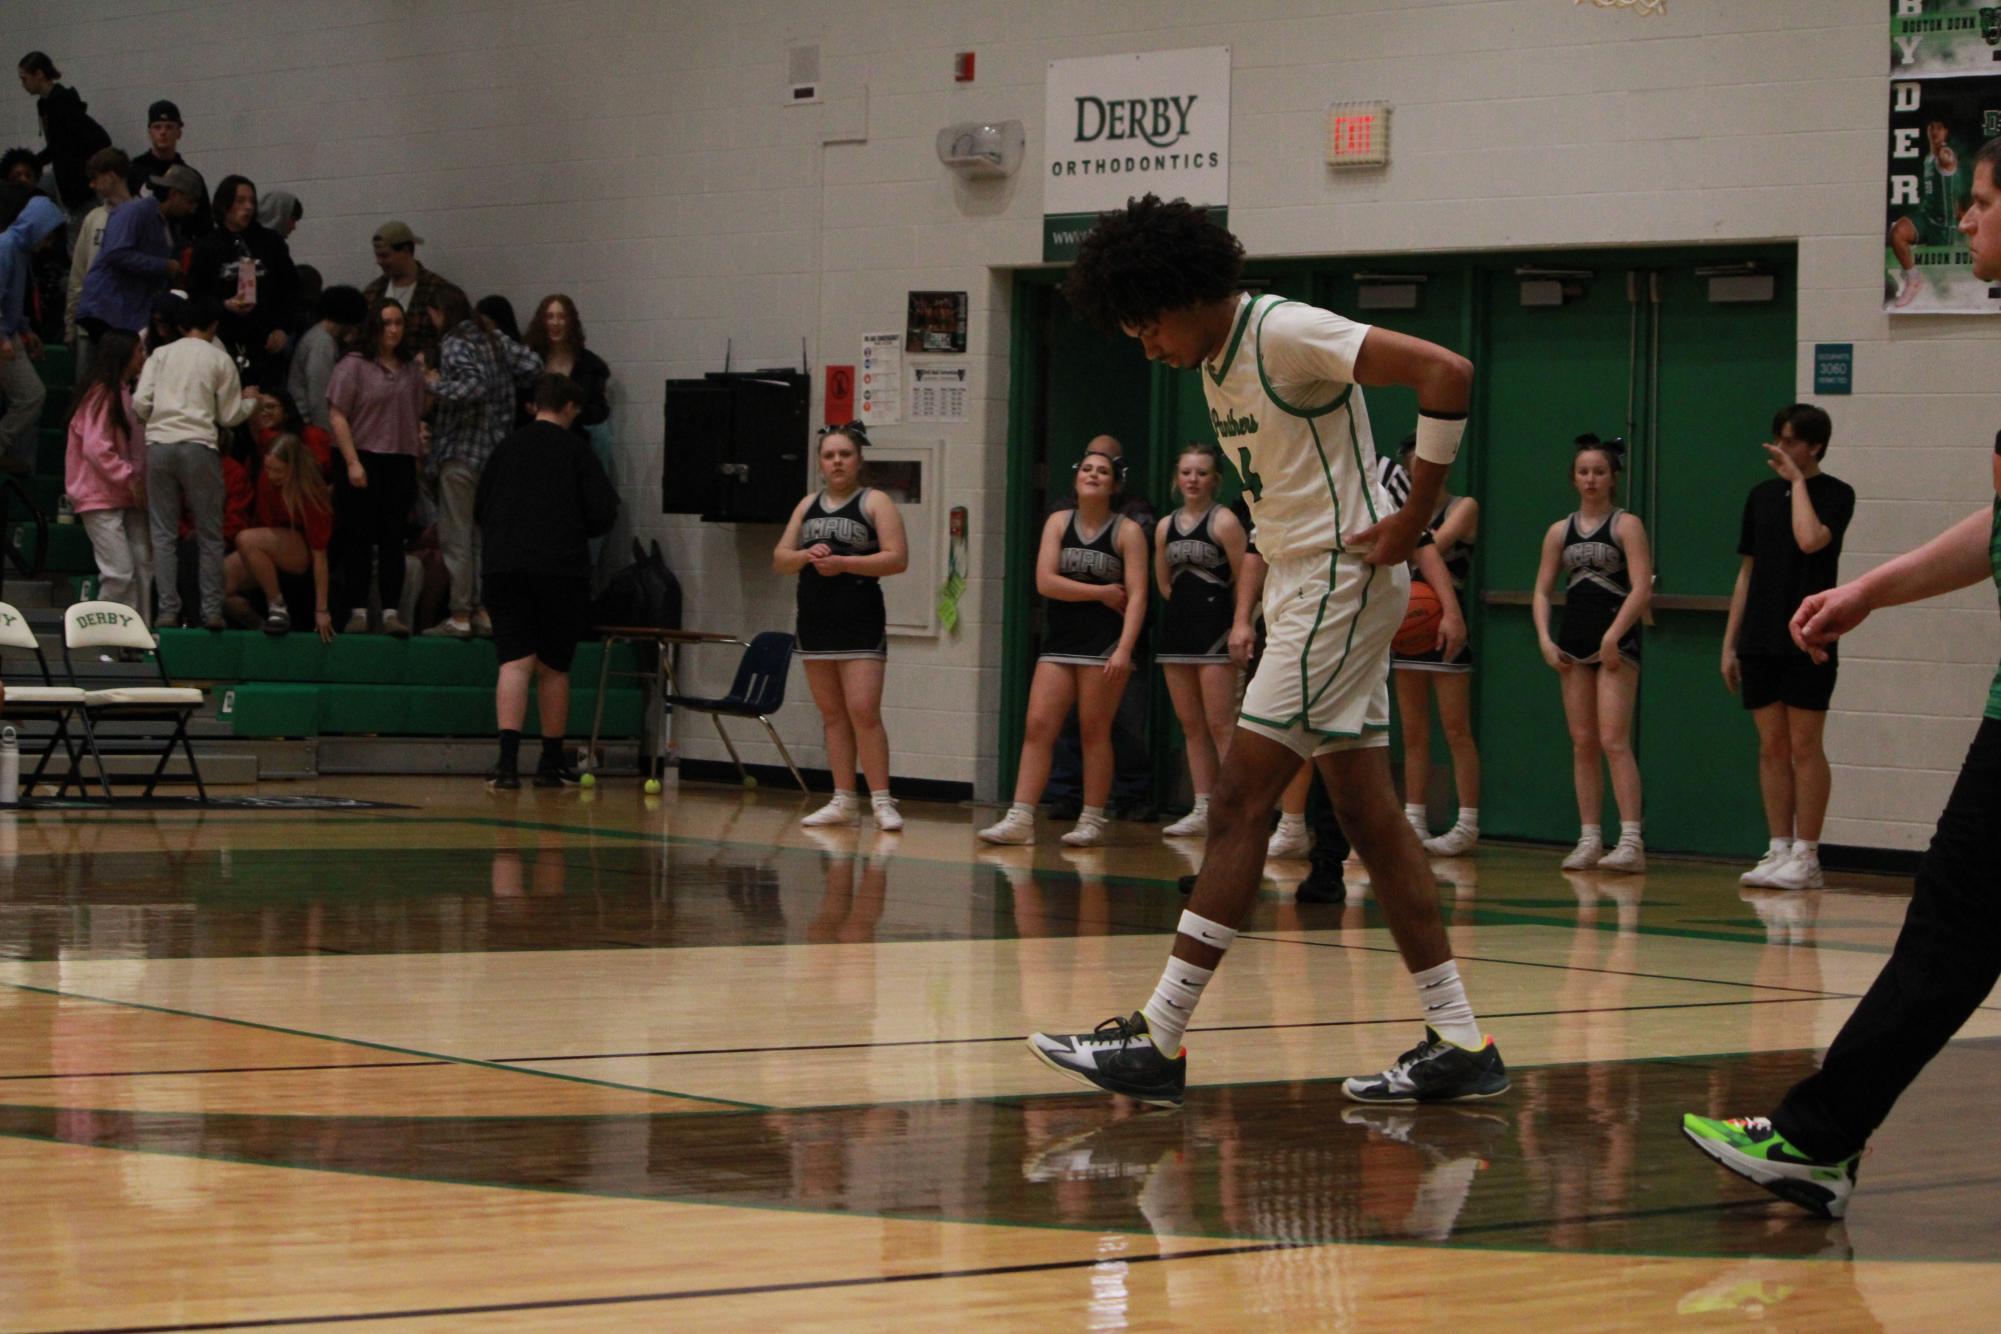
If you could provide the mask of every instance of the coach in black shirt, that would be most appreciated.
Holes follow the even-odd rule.
[[[497,445],[481,476],[474,506],[482,550],[484,604],[491,618],[500,667],[496,698],[500,743],[499,762],[487,780],[490,788],[519,788],[518,751],[531,678],[540,671],[536,688],[544,747],[533,779],[537,787],[559,787],[575,778],[563,761],[563,738],[569,707],[569,670],[577,643],[587,630],[590,598],[588,541],[610,530],[619,509],[617,494],[590,446],[570,431],[586,397],[577,382],[562,374],[542,373],[534,384],[535,418]]]
[[[1841,545],[1856,504],[1854,488],[1819,470],[1832,434],[1828,413],[1813,405],[1793,404],[1775,415],[1771,441],[1763,446],[1775,477],[1754,487],[1745,503],[1738,550],[1742,559],[1726,627],[1721,667],[1726,682],[1752,713],[1760,738],[1760,787],[1772,841],[1763,859],[1740,879],[1753,888],[1821,889],[1818,849],[1831,781],[1821,737],[1838,670],[1832,647],[1819,665],[1793,643],[1788,624],[1805,598],[1836,586]]]

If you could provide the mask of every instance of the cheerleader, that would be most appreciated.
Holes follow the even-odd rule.
[[[1158,522],[1154,545],[1155,580],[1165,602],[1157,653],[1185,743],[1194,796],[1193,810],[1162,832],[1170,837],[1201,837],[1207,834],[1207,808],[1219,761],[1234,730],[1237,675],[1228,644],[1235,613],[1234,591],[1246,546],[1243,527],[1234,514],[1215,500],[1220,478],[1220,450],[1211,443],[1186,444],[1177,462],[1176,480],[1183,504]]]
[[[1614,505],[1616,482],[1624,461],[1624,442],[1580,435],[1572,463],[1572,480],[1579,496],[1579,509],[1551,526],[1545,535],[1533,599],[1533,618],[1544,660],[1560,675],[1565,713],[1572,741],[1574,781],[1581,825],[1580,842],[1561,864],[1568,870],[1642,871],[1645,863],[1641,831],[1641,778],[1629,739],[1640,664],[1640,626],[1650,599],[1653,572],[1646,532],[1638,517]],[[1600,756],[1610,770],[1622,834],[1612,851],[1605,851],[1599,821],[1604,800]],[[1559,569],[1564,574],[1566,603],[1559,629],[1551,636],[1551,594]]]
[[[854,779],[858,760],[871,795],[875,825],[883,831],[901,830],[903,823],[889,789],[889,750],[880,710],[886,659],[885,608],[879,580],[907,569],[907,543],[900,513],[887,495],[863,484],[862,448],[868,443],[864,427],[859,421],[821,430],[816,455],[824,488],[798,503],[773,554],[774,570],[797,575],[797,648],[825,728],[826,747],[835,790],[830,802],[800,820],[805,826],[854,825],[861,819]]]
[[[996,844],[1025,844],[1034,842],[1034,808],[1047,784],[1053,746],[1073,705],[1077,708],[1084,761],[1083,805],[1077,825],[1062,838],[1071,847],[1102,843],[1114,765],[1110,726],[1132,668],[1134,650],[1147,612],[1146,537],[1140,526],[1113,509],[1123,477],[1123,463],[1102,452],[1086,452],[1076,469],[1076,507],[1052,514],[1043,528],[1036,570],[1036,587],[1046,604],[1045,633],[1032,682],[1013,804],[1002,820],[978,832],[981,839]]]

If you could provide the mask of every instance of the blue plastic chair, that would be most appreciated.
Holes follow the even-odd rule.
[[[754,718],[762,724],[802,792],[809,789],[769,718],[781,708],[795,642],[792,634],[765,631],[754,636],[743,653],[729,693],[719,698],[672,694],[666,700],[674,708],[708,713],[746,785],[751,780],[721,720],[723,716]]]

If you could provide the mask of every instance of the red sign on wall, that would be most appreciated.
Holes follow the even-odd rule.
[[[824,423],[830,425],[844,425],[855,419],[855,366],[847,364],[825,366]]]

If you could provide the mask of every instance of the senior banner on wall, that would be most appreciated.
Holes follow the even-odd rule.
[[[1985,142],[2001,135],[2001,4],[1982,4],[1977,0],[1889,0],[1891,25],[1890,122],[1884,272],[1886,309],[1894,314],[2001,314],[2001,288],[1975,279],[1959,222],[1970,197],[1973,156]]]
[[[1219,47],[1049,61],[1046,85],[1046,156],[1043,257],[1049,261],[1070,259],[1099,213],[1123,207],[1128,198],[1150,192],[1208,207],[1217,221],[1227,222],[1229,161],[1230,47]]]

